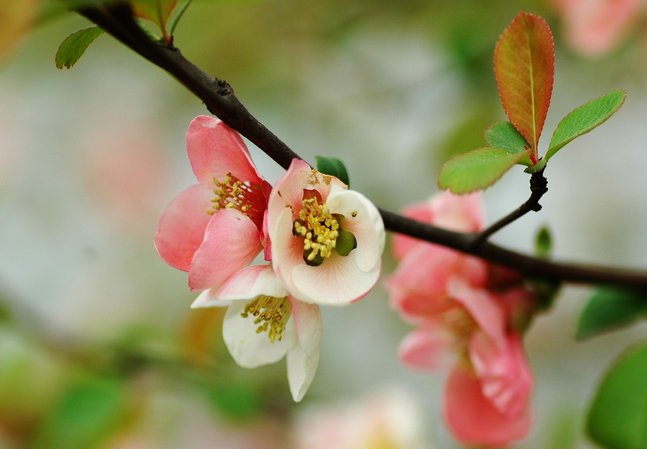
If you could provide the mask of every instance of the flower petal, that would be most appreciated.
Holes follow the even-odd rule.
[[[386,287],[390,293],[391,303],[404,317],[415,322],[423,318],[433,317],[456,305],[448,293],[448,286],[451,279],[459,276],[471,285],[485,285],[487,278],[487,265],[478,259],[462,255],[455,251],[435,245],[421,245],[409,252],[399,265],[395,273],[386,280]]]
[[[241,314],[248,303],[243,301],[235,301],[229,306],[223,322],[223,338],[230,353],[238,365],[245,368],[253,368],[263,365],[274,363],[281,359],[295,343],[296,337],[294,327],[294,320],[290,318],[284,331],[282,341],[271,342],[266,332],[256,333],[257,326],[254,322],[254,317],[243,318]]]
[[[314,378],[319,361],[319,356],[322,333],[322,321],[319,306],[304,303],[292,298],[291,302],[296,334],[296,344],[288,351],[287,360],[288,379],[293,400],[298,402],[302,399]]]
[[[168,205],[161,217],[155,237],[155,247],[162,258],[170,265],[179,270],[189,271],[193,257],[203,240],[205,230],[212,217],[206,211],[211,205],[211,192],[197,183],[185,190]]]
[[[480,381],[483,394],[502,415],[511,418],[517,417],[524,412],[530,399],[533,383],[532,377],[525,358],[520,335],[514,334],[507,337],[507,344],[502,348],[496,346],[483,333],[479,332],[472,337],[469,344],[470,358],[477,376]]]
[[[408,367],[424,373],[429,373],[434,372],[443,366],[447,366],[449,361],[453,358],[451,348],[454,339],[447,329],[442,323],[434,321],[429,321],[419,328],[407,335],[399,347],[398,354],[400,361]]]
[[[355,253],[355,259],[360,269],[368,272],[380,263],[385,241],[385,233],[383,221],[376,207],[364,196],[358,192],[350,190],[345,190],[330,194],[326,202],[331,214],[339,214],[344,217],[341,223],[342,228],[353,233],[357,242],[357,248],[350,253]]]
[[[474,375],[458,366],[451,373],[447,383],[445,392],[444,409],[445,418],[450,429],[456,438],[466,444],[504,446],[527,435],[531,426],[531,415],[528,405],[521,413],[513,418],[502,415],[483,394],[478,380]]]
[[[396,233],[393,237],[393,248],[396,259],[401,260],[413,249],[421,245],[427,245],[428,243],[419,239],[407,236],[403,234]],[[403,209],[402,214],[407,217],[425,223],[432,224],[433,215],[430,200],[424,202],[414,204]]]
[[[478,325],[489,339],[501,349],[506,345],[505,332],[505,312],[504,305],[498,302],[489,291],[483,288],[475,288],[469,285],[463,280],[458,278],[454,278],[449,282],[448,291],[451,297],[460,302],[467,310]]]
[[[290,291],[290,284],[294,290],[294,295],[306,302],[331,305],[344,305],[358,300],[367,295],[379,278],[381,266],[379,262],[371,271],[362,271],[352,253],[345,257],[334,254],[321,265],[316,267],[302,263],[294,266],[289,274],[290,283],[286,283]]]
[[[248,181],[253,184],[261,184],[262,180],[253,163],[248,150],[239,134],[230,128],[217,118],[203,115],[193,119],[188,128],[186,137],[188,154],[194,174],[201,184],[208,188],[213,188],[213,178],[222,180],[229,171],[235,176],[242,181]]]
[[[312,173],[312,169],[305,161],[298,159],[293,159],[286,173],[275,185],[270,195],[268,203],[268,227],[271,240],[273,241],[277,232],[273,229],[278,221],[278,216],[287,208],[291,210],[293,214],[297,214],[301,208],[303,197],[303,190],[308,176]],[[290,234],[291,232],[291,216],[290,218]],[[294,209],[298,207],[298,210]]]
[[[255,298],[260,295],[264,295],[278,298],[287,297],[288,293],[279,277],[273,271],[271,265],[267,264],[247,267],[233,274],[220,288],[207,290],[208,294],[203,293],[197,298],[191,306],[193,308],[219,306],[223,303],[227,304],[231,301],[240,300],[250,300]]]
[[[481,193],[478,192],[466,195],[454,195],[447,190],[433,197],[430,204],[432,211],[432,223],[437,226],[459,232],[477,232],[483,228],[484,222],[484,211]]]
[[[215,213],[209,222],[202,243],[194,255],[189,273],[189,287],[193,290],[201,290],[213,287],[218,287],[232,275],[249,264],[262,249],[258,228],[249,217],[235,209],[224,209]]]

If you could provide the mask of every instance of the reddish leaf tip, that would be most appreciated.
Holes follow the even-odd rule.
[[[544,19],[532,13],[520,12],[503,31],[495,46],[494,57],[494,70],[497,87],[503,108],[510,122],[531,145],[531,158],[538,160],[537,145],[544,125],[552,94],[554,78],[554,41],[552,32]]]

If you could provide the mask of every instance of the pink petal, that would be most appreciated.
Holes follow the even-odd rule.
[[[279,215],[287,208],[291,210],[293,214],[297,215],[301,208],[303,197],[303,191],[307,178],[311,175],[312,171],[311,167],[304,161],[299,159],[293,159],[293,160],[285,175],[276,183],[270,195],[268,203],[268,227],[271,240],[274,240],[274,236],[278,231],[274,230]],[[290,234],[292,225],[290,224]]]
[[[296,334],[296,343],[289,351],[287,355],[287,367],[290,390],[294,400],[298,402],[302,399],[314,378],[319,361],[319,356],[322,333],[322,320],[319,307],[312,304],[307,304],[291,297],[292,311]]]
[[[399,348],[398,355],[401,362],[410,368],[425,373],[430,373],[436,371],[440,368],[447,365],[452,358],[451,345],[453,342],[453,337],[442,323],[434,321],[429,321],[419,328],[412,332],[404,339]]]
[[[215,213],[209,222],[202,243],[194,255],[189,273],[189,287],[193,290],[201,290],[219,286],[235,273],[249,264],[262,249],[258,228],[249,217],[234,209],[224,209]]]
[[[501,348],[505,346],[505,329],[506,329],[504,305],[496,300],[496,298],[487,290],[483,288],[474,288],[461,279],[455,278],[450,281],[448,291],[450,295],[464,306],[483,332],[496,345]]]
[[[196,251],[202,242],[207,225],[212,217],[206,211],[211,205],[212,192],[197,184],[186,189],[167,206],[160,220],[155,237],[155,247],[162,258],[170,265],[180,270],[189,271],[192,259]]]
[[[480,381],[483,394],[502,415],[513,419],[525,411],[529,402],[533,384],[532,376],[527,364],[523,349],[520,335],[514,334],[507,337],[505,347],[501,348],[495,345],[484,334],[479,332],[473,335],[469,345],[470,359],[474,367],[475,372]]]
[[[393,246],[396,259],[400,260],[406,256],[411,250],[419,245],[428,245],[428,242],[400,234],[395,234],[393,238]],[[433,215],[432,216],[431,201],[426,201],[424,202],[414,204],[403,209],[402,214],[407,217],[425,223],[431,224]]]
[[[201,184],[208,188],[213,188],[213,178],[220,180],[229,172],[242,181],[248,181],[253,184],[261,184],[262,180],[252,161],[248,150],[239,134],[230,128],[217,118],[203,115],[193,119],[188,128],[186,137],[188,154],[194,174]]]
[[[465,444],[503,446],[525,437],[529,432],[531,425],[531,417],[529,405],[515,417],[506,416],[500,413],[482,393],[480,384],[477,378],[467,370],[457,367],[451,373],[446,386],[444,409],[445,418],[450,429],[456,438]]]
[[[357,247],[353,252],[359,268],[365,271],[370,271],[380,262],[385,242],[385,234],[384,225],[377,209],[368,199],[358,192],[350,190],[343,190],[336,193],[331,193],[325,203],[332,214],[338,214],[344,217],[340,225],[355,236],[357,243]]]
[[[258,296],[263,295],[279,298],[289,296],[281,280],[275,274],[272,269],[271,265],[264,265],[250,266],[242,269],[231,276],[226,281],[220,288],[212,288],[204,292],[195,300],[191,307],[196,308],[218,306],[237,300],[250,300]]]
[[[445,191],[433,197],[431,202],[432,214],[432,223],[437,226],[459,232],[476,232],[482,229],[484,224],[484,211],[482,199],[480,192],[466,195],[455,195],[447,191]]]
[[[288,320],[281,341],[271,342],[266,332],[257,333],[257,325],[252,317],[243,318],[241,314],[248,303],[244,301],[234,301],[228,309],[223,322],[223,338],[230,353],[238,365],[245,368],[254,368],[259,366],[273,363],[281,359],[295,343],[296,337],[294,329],[294,323],[292,319]]]
[[[451,279],[459,276],[471,285],[484,285],[487,280],[487,266],[480,260],[462,255],[452,250],[435,245],[421,245],[408,253],[402,261],[394,274],[387,279],[386,286],[390,293],[392,305],[405,317],[414,321],[427,317],[432,317],[454,306],[453,302],[448,293],[448,285]]]

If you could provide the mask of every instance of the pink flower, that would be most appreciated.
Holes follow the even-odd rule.
[[[155,238],[155,245],[161,257],[172,266],[189,273],[189,285],[192,290],[203,290],[222,285],[229,277],[248,265],[264,247],[268,247],[263,224],[271,187],[258,173],[240,136],[215,117],[199,116],[190,123],[187,133],[187,151],[193,171],[199,183],[188,188],[172,201],[162,215]]]
[[[617,46],[631,24],[637,18],[640,7],[640,0],[552,0],[551,2],[563,19],[563,25],[567,41],[575,50],[584,55],[591,56],[597,56],[605,54]]]
[[[285,176],[275,186],[270,196],[268,208],[268,229],[272,247],[272,261],[274,269],[292,296],[309,303],[340,305],[349,303],[365,296],[377,281],[380,274],[381,260],[385,236],[384,227],[379,213],[373,204],[360,193],[350,190],[338,179],[311,169],[304,161],[294,159]]]
[[[448,365],[453,365],[445,391],[445,419],[456,438],[467,444],[505,445],[526,435],[531,426],[530,401],[532,378],[523,352],[520,331],[514,327],[520,315],[529,313],[532,296],[523,286],[519,277],[513,273],[445,248],[400,236],[394,239],[396,258],[400,259],[400,266],[387,282],[393,305],[410,321],[418,326],[403,342],[400,348],[400,358],[406,365],[424,372],[431,372]],[[482,208],[479,194],[458,197],[444,192],[426,203],[409,208],[405,213],[415,218],[463,232],[476,232],[482,228]]]
[[[288,293],[281,280],[274,273],[270,264],[262,266],[251,266],[237,272],[220,287],[206,290],[192,304],[192,308],[219,306],[228,306],[223,325],[223,335],[226,346],[237,364],[245,368],[252,368],[276,362],[286,356],[288,380],[293,399],[300,402],[313,380],[318,364],[322,330],[321,314],[318,306],[300,301]]]

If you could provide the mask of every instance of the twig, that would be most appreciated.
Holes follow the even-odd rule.
[[[262,124],[240,103],[228,83],[208,75],[182,56],[179,50],[172,46],[153,41],[142,31],[132,17],[132,12],[127,4],[116,4],[111,6],[79,8],[78,12],[147,60],[168,72],[205,104],[207,109],[252,142],[286,170],[293,158],[301,158]],[[647,289],[647,272],[573,263],[556,263],[509,250],[485,241],[475,246],[478,235],[454,232],[410,219],[386,210],[380,209],[386,229],[451,248],[464,253],[470,254],[491,262],[512,268],[529,276],[580,283],[607,284]],[[530,209],[540,207],[537,203],[533,206],[531,194]]]
[[[519,207],[490,226],[476,235],[471,245],[476,249],[482,246],[485,241],[492,235],[504,227],[531,211],[539,212],[542,207],[539,202],[542,197],[548,190],[547,181],[543,174],[543,169],[531,175],[530,184],[531,195],[528,200]]]

